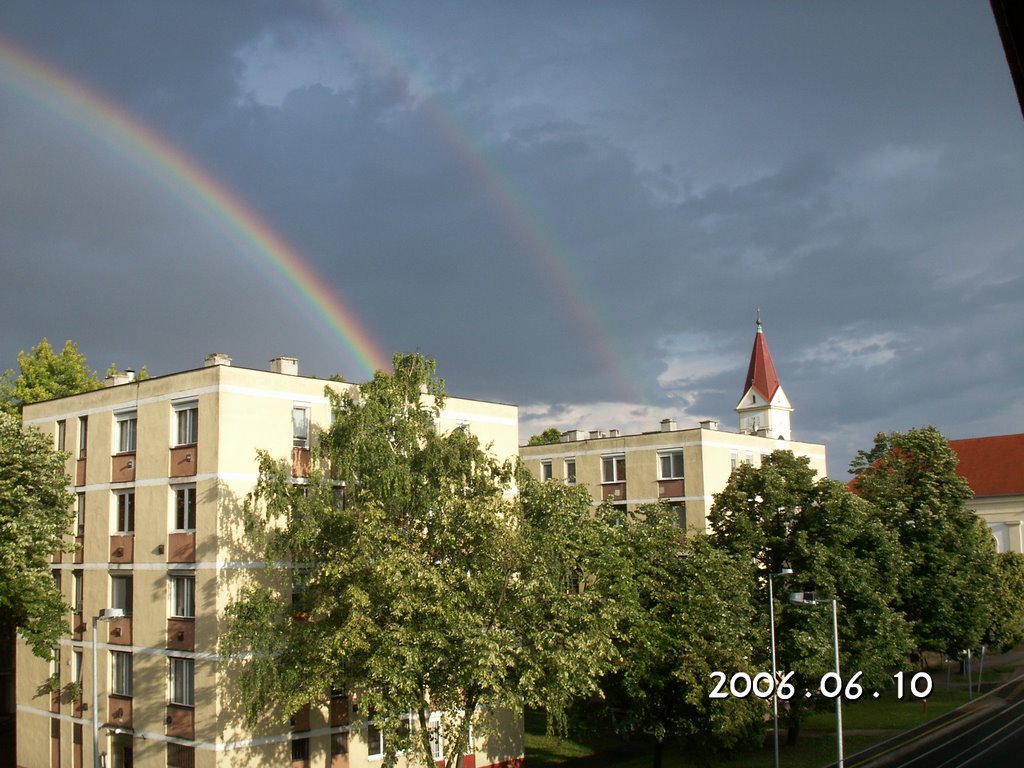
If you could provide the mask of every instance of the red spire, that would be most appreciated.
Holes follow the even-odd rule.
[[[769,403],[779,388],[780,384],[762,329],[759,312],[758,310],[757,328],[744,388],[744,394],[752,387]]]

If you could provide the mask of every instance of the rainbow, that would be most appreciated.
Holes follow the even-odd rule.
[[[241,252],[257,261],[298,295],[309,312],[323,323],[342,350],[353,356],[368,376],[379,370],[389,370],[390,362],[366,329],[325,283],[306,260],[264,221],[259,218],[225,186],[169,141],[144,123],[54,66],[30,54],[10,41],[0,37],[0,81],[92,137],[118,155],[138,164],[179,199],[197,211],[239,245]]]
[[[447,108],[432,94],[420,101],[421,111],[439,138],[444,141],[474,178],[524,249],[531,256],[564,307],[569,310],[573,324],[610,377],[619,397],[625,402],[635,404],[650,404],[644,393],[648,388],[636,375],[628,354],[611,329],[611,323],[599,317],[600,302],[586,291],[586,280],[571,266],[555,236],[540,224],[541,217],[531,210],[527,195],[519,191],[511,180],[457,121],[454,110]],[[340,4],[319,2],[320,18],[365,61],[378,68],[401,77],[408,93],[430,95],[431,89],[424,85],[394,51],[398,46],[385,46],[378,35],[372,35],[351,9]]]

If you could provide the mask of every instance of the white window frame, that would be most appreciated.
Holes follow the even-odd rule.
[[[442,730],[441,712],[435,712],[431,714],[428,726],[430,729],[429,737],[432,759],[441,761],[444,757],[444,738]]]
[[[305,403],[294,403],[292,410],[293,447],[298,448],[308,449],[310,445],[311,412],[310,405]]]
[[[173,572],[169,575],[170,583],[169,588],[170,602],[169,613],[172,618],[195,618],[195,573],[179,573]]]
[[[195,706],[195,678],[194,659],[172,656],[169,659],[169,700],[171,704],[182,706]]]
[[[576,457],[568,457],[564,459],[564,467],[565,481],[566,485],[576,485],[577,481],[576,468]]]
[[[371,721],[367,723],[366,733],[367,755],[368,759],[378,759],[383,757],[384,753],[384,742],[383,731],[376,726],[376,724]],[[375,733],[376,739],[372,738]]]
[[[111,686],[110,690],[112,694],[128,697],[132,697],[132,656],[131,652],[110,651]]]
[[[85,509],[86,497],[84,492],[78,492],[76,495],[76,537],[83,537],[85,534]]]
[[[621,483],[626,481],[626,458],[624,453],[617,454],[602,455],[602,483]],[[609,466],[612,468],[612,478],[609,479],[607,470]]]
[[[62,419],[56,422],[56,447],[58,451],[66,451],[66,420]]]
[[[541,481],[547,481],[553,479],[553,462],[550,460],[543,460],[540,462],[541,476]]]
[[[88,416],[80,416],[78,420],[78,427],[79,431],[78,438],[78,459],[83,460],[87,458],[88,428]]]
[[[84,576],[83,570],[73,570],[74,611],[79,614],[83,614]]]
[[[659,479],[663,480],[684,479],[684,453],[682,449],[677,450],[663,451],[658,453],[658,463]],[[669,471],[667,475],[665,472],[665,461],[668,460],[669,466]],[[678,473],[676,473],[675,463],[678,456]]]
[[[174,431],[175,447],[198,444],[198,400],[191,400],[173,404],[174,418]]]
[[[126,617],[132,616],[132,608],[134,587],[133,580],[133,573],[110,573],[110,585],[111,607],[122,609]]]
[[[174,532],[194,532],[196,528],[197,510],[197,493],[195,484],[174,486],[174,493],[173,497],[171,529]],[[182,515],[179,520],[179,499],[183,499],[182,510]]]
[[[125,535],[134,533],[135,511],[135,490],[133,489],[114,491],[115,498],[114,519],[114,529],[117,534]]]
[[[115,414],[117,447],[116,453],[132,453],[136,451],[137,445],[137,411],[132,410]]]

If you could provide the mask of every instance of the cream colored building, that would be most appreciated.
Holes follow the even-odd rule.
[[[709,420],[691,428],[679,429],[673,419],[662,420],[658,431],[621,435],[616,431],[570,431],[562,434],[560,443],[520,447],[520,458],[535,477],[585,485],[596,502],[608,501],[630,511],[638,505],[663,501],[675,507],[681,525],[692,531],[705,531],[714,495],[723,490],[733,469],[742,463],[759,465],[762,457],[781,448],[810,459],[810,466],[823,478],[827,473],[825,445],[792,441],[790,414],[794,411],[779,382],[759,319],[743,394],[736,407],[740,426],[738,433],[721,430],[717,421]]]
[[[383,746],[376,730],[352,719],[349,698],[333,699],[330,707],[297,715],[292,726],[254,733],[243,727],[237,690],[217,650],[224,609],[240,583],[263,564],[262,554],[247,547],[240,520],[241,502],[257,481],[256,449],[290,461],[298,478],[308,469],[310,442],[331,420],[325,385],[339,391],[354,385],[300,377],[294,358],[276,358],[269,372],[235,367],[225,355],[210,355],[202,368],[140,381],[124,376],[108,388],[25,407],[23,421],[53,436],[55,446],[71,453],[67,468],[77,500],[77,552],[53,563],[54,575],[72,609],[72,634],[61,641],[59,658],[52,666],[34,656],[19,639],[17,654],[17,765],[27,768],[92,766],[93,717],[98,715],[101,751],[113,768],[209,768],[225,766],[363,766],[379,764]],[[440,430],[465,425],[501,459],[515,454],[519,440],[516,406],[449,397],[439,421]],[[508,715],[499,758],[485,736],[477,739],[467,765],[516,763],[521,755],[521,722]],[[98,624],[98,638],[92,636],[91,619],[104,607],[124,608],[128,617]],[[98,649],[98,680],[93,679],[91,661],[94,638]],[[99,708],[95,714],[88,703],[98,682]],[[49,691],[51,675],[60,691]]]

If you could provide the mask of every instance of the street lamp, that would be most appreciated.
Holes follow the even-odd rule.
[[[771,652],[771,662],[773,686],[772,706],[773,710],[773,726],[774,768],[779,768],[780,763],[779,752],[778,709],[778,696],[777,689],[778,683],[776,653],[773,577],[778,576],[784,576],[793,574],[793,570],[788,567],[783,567],[778,574],[769,573],[768,577],[769,583],[769,593]]]
[[[832,609],[833,638],[835,671],[840,689],[836,698],[837,738],[837,768],[844,768],[843,738],[842,723],[842,679],[840,673],[837,610],[837,603],[836,599],[824,600],[816,598],[813,592],[798,592],[790,594],[789,599],[790,603],[800,605],[816,605],[831,603]]]
[[[92,617],[92,707],[93,739],[93,762],[94,768],[100,768],[98,692],[99,685],[97,667],[97,631],[98,621],[109,621],[124,617],[124,610],[120,608],[103,608],[98,615]]]

